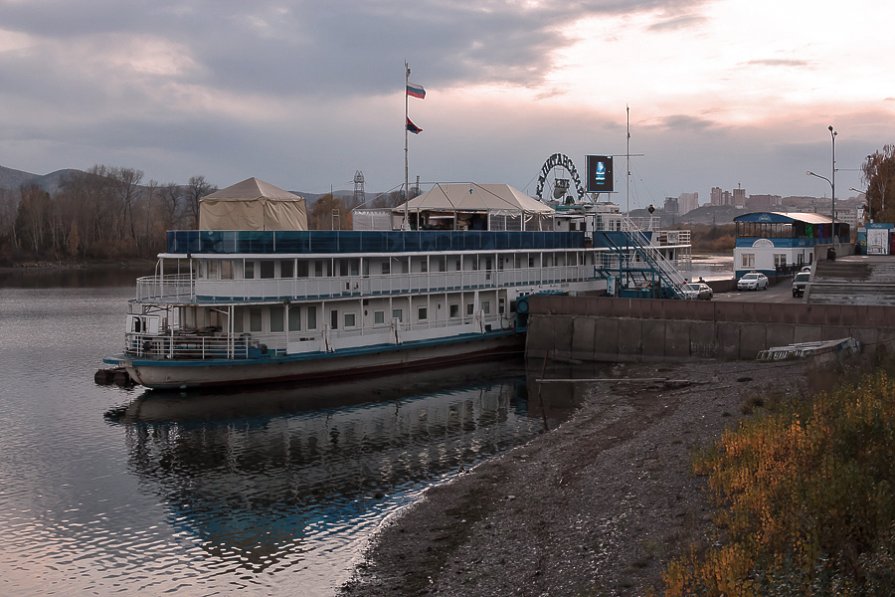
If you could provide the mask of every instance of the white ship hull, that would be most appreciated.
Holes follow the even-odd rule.
[[[378,345],[329,353],[316,353],[244,360],[223,359],[196,361],[171,361],[144,359],[129,359],[123,364],[134,381],[150,388],[171,389],[224,386],[287,381],[316,381],[353,376],[363,376],[393,372],[398,370],[441,366],[452,363],[472,362],[487,358],[522,354],[523,348],[523,335],[511,332],[497,332],[483,335],[467,335],[451,338],[398,345]]]

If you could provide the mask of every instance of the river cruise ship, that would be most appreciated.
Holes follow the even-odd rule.
[[[529,296],[540,293],[619,294],[625,289],[673,296],[683,281],[673,265],[690,251],[685,231],[640,231],[611,203],[556,209],[509,186],[466,183],[440,184],[396,209],[355,209],[353,231],[307,231],[304,199],[254,178],[202,199],[198,230],[167,232],[167,250],[159,255],[155,275],[139,278],[126,317],[124,355],[105,360],[124,367],[133,381],[148,387],[173,389],[293,380],[319,380],[413,368],[425,368],[522,351]]]

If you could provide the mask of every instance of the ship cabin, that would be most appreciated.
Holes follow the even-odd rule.
[[[441,185],[397,208],[386,210],[354,210],[355,230],[306,231],[303,199],[251,178],[247,188],[224,189],[200,202],[200,230],[167,232],[167,250],[160,255],[155,275],[139,278],[127,321],[127,354],[144,358],[238,358],[262,352],[278,355],[294,355],[443,338],[449,336],[516,330],[516,303],[519,298],[536,292],[597,292],[600,265],[582,230],[555,231],[554,210],[506,185]]]

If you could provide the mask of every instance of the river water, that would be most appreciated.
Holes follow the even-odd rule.
[[[350,575],[368,538],[387,517],[415,499],[429,485],[444,481],[489,457],[520,444],[569,417],[579,399],[574,384],[545,384],[540,392],[521,362],[504,361],[418,374],[320,386],[274,386],[236,393],[168,394],[94,384],[93,375],[103,356],[118,352],[123,342],[123,322],[133,277],[59,276],[0,277],[0,459],[0,594],[6,595],[223,594],[238,591],[267,595],[332,595]]]

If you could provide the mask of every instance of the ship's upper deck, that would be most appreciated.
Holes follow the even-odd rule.
[[[585,247],[585,233],[581,231],[454,231],[432,230],[394,231],[191,231],[168,231],[167,236],[167,253],[172,254],[319,254],[482,251],[509,250],[569,249]]]

